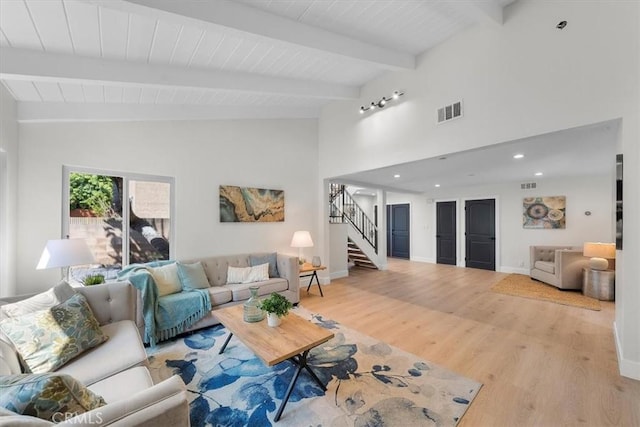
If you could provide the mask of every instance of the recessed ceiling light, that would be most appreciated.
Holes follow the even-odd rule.
[[[512,157],[515,159],[520,159],[524,157],[524,155],[522,154],[516,154]]]
[[[535,176],[541,176],[544,174],[541,172],[537,172],[536,171]]]
[[[392,177],[396,178],[400,178],[400,175],[398,174],[396,174]]]
[[[437,187],[440,187],[440,184],[436,184],[433,186]]]

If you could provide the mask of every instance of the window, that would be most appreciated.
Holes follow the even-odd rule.
[[[70,271],[72,281],[82,281],[87,275],[101,274],[107,279],[114,279],[119,271],[129,264],[172,259],[173,255],[173,193],[174,179],[169,177],[151,176],[65,166],[63,172],[63,235],[85,239],[95,258],[95,263],[90,266],[74,266]]]

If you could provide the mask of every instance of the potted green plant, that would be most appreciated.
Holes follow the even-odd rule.
[[[291,302],[285,297],[277,293],[273,292],[265,299],[261,301],[260,306],[261,310],[267,312],[268,325],[272,327],[280,326],[281,321],[281,317],[285,316],[293,306]]]
[[[105,282],[104,277],[104,275],[100,274],[96,274],[94,275],[90,275],[86,276],[83,280],[83,284],[86,286],[96,285],[97,284],[101,284]]]

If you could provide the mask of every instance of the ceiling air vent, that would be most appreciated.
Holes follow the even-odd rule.
[[[535,189],[536,187],[536,183],[534,182],[530,183],[521,183],[521,189],[525,190],[530,189]]]
[[[438,124],[458,118],[462,116],[462,101],[458,101],[450,105],[447,105],[438,109],[437,110],[437,122]]]

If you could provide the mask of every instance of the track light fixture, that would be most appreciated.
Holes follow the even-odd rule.
[[[371,102],[368,107],[362,106],[360,108],[360,114],[364,114],[367,111],[374,110],[377,108],[383,109],[389,102],[389,101],[396,100],[401,96],[404,95],[404,92],[394,91],[391,97],[387,97],[383,96],[379,101],[375,102]]]

